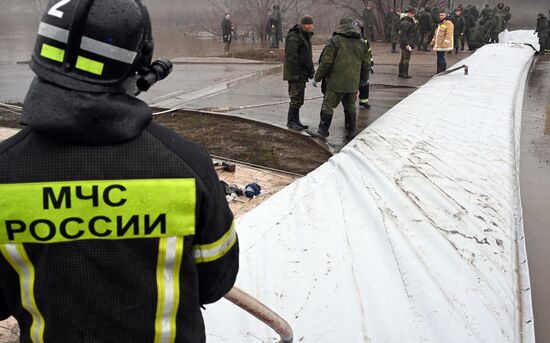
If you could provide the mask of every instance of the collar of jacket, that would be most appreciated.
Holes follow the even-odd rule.
[[[451,19],[448,17],[443,18],[445,19],[439,20],[439,23],[442,23]]]
[[[308,40],[315,34],[312,32],[308,32],[304,31],[302,26],[299,24],[295,24],[290,30],[290,32],[294,31],[299,33],[300,34],[305,38]]]
[[[353,23],[349,23],[351,24],[341,24],[338,28],[333,34],[334,35],[340,35],[344,36],[348,38],[361,38],[361,34],[357,28]]]
[[[152,112],[147,104],[126,94],[96,93],[80,92],[64,88],[36,77],[30,87],[23,105],[22,124],[50,135],[55,139],[70,143],[88,145],[102,145],[118,143],[136,137],[148,126],[152,119]]]
[[[400,19],[403,21],[405,21],[406,20],[414,24],[414,19],[410,17],[407,15],[406,15],[402,18]]]

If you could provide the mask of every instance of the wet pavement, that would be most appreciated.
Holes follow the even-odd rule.
[[[537,57],[528,81],[523,107],[521,147],[520,181],[526,242],[530,273],[535,323],[536,338],[538,342],[550,342],[550,283],[550,269],[548,265],[550,258],[550,213],[549,209],[550,197],[550,55]]]

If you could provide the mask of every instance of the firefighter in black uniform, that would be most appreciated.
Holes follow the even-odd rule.
[[[0,145],[0,320],[12,315],[19,322],[21,343],[100,342],[205,342],[205,329],[200,307],[218,300],[232,288],[238,271],[238,245],[233,219],[208,152],[170,130],[151,122],[152,114],[148,106],[135,97],[136,89],[145,90],[169,73],[172,64],[166,59],[151,63],[153,44],[149,16],[141,0],[117,0],[115,7],[110,0],[55,1],[49,3],[40,24],[31,64],[36,75],[25,99],[22,121],[27,127]]]

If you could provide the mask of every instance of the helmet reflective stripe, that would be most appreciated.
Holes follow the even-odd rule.
[[[122,62],[129,64],[133,63],[137,54],[137,52],[132,51],[121,48],[84,36],[83,35],[81,42],[80,49],[105,57]]]
[[[115,46],[84,36],[81,39],[80,49],[105,57],[128,64],[132,64],[137,56],[137,52],[132,51]],[[43,22],[40,22],[38,33],[40,35],[66,44],[68,40],[69,31]]]
[[[77,56],[76,68],[90,73],[98,75],[102,75],[104,66],[104,63],[99,62],[82,56]]]
[[[50,45],[43,42],[40,55],[43,57],[62,63],[64,58],[64,50]]]
[[[97,75],[102,75],[104,66],[104,63],[98,62],[78,55],[75,68]],[[42,46],[40,55],[45,58],[47,58],[58,62],[63,63],[65,51],[56,47],[43,43]]]
[[[41,22],[39,26],[38,33],[39,35],[58,41],[66,44],[68,40],[69,31],[65,29],[59,28],[55,26],[42,22]]]

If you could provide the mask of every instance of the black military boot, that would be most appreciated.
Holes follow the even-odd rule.
[[[391,53],[396,53],[396,43],[392,43]]]
[[[309,126],[302,123],[301,123],[299,114],[300,110],[298,109],[297,108],[296,123],[297,125],[301,127],[301,130],[304,130],[309,128]]]
[[[356,135],[356,114],[355,112],[351,112],[345,111],[345,126],[346,132],[345,141],[346,143],[352,140]]]
[[[407,63],[408,64],[403,64],[402,68],[403,70],[402,78],[409,79],[412,77],[410,76],[408,71],[409,69],[409,64]]]
[[[300,131],[304,129],[303,127],[298,124],[298,121],[299,109],[290,106],[288,111],[287,122],[286,126],[291,129],[297,130]]]
[[[320,113],[320,121],[319,126],[316,132],[315,132],[311,130],[305,130],[309,133],[324,140],[329,136],[329,131],[328,131],[330,127],[333,115],[329,113],[322,111]]]
[[[442,64],[438,63],[437,66],[437,70],[436,74],[438,74],[443,71],[442,66]]]
[[[398,77],[401,78],[403,77],[403,64],[401,63],[399,63],[399,72]]]

